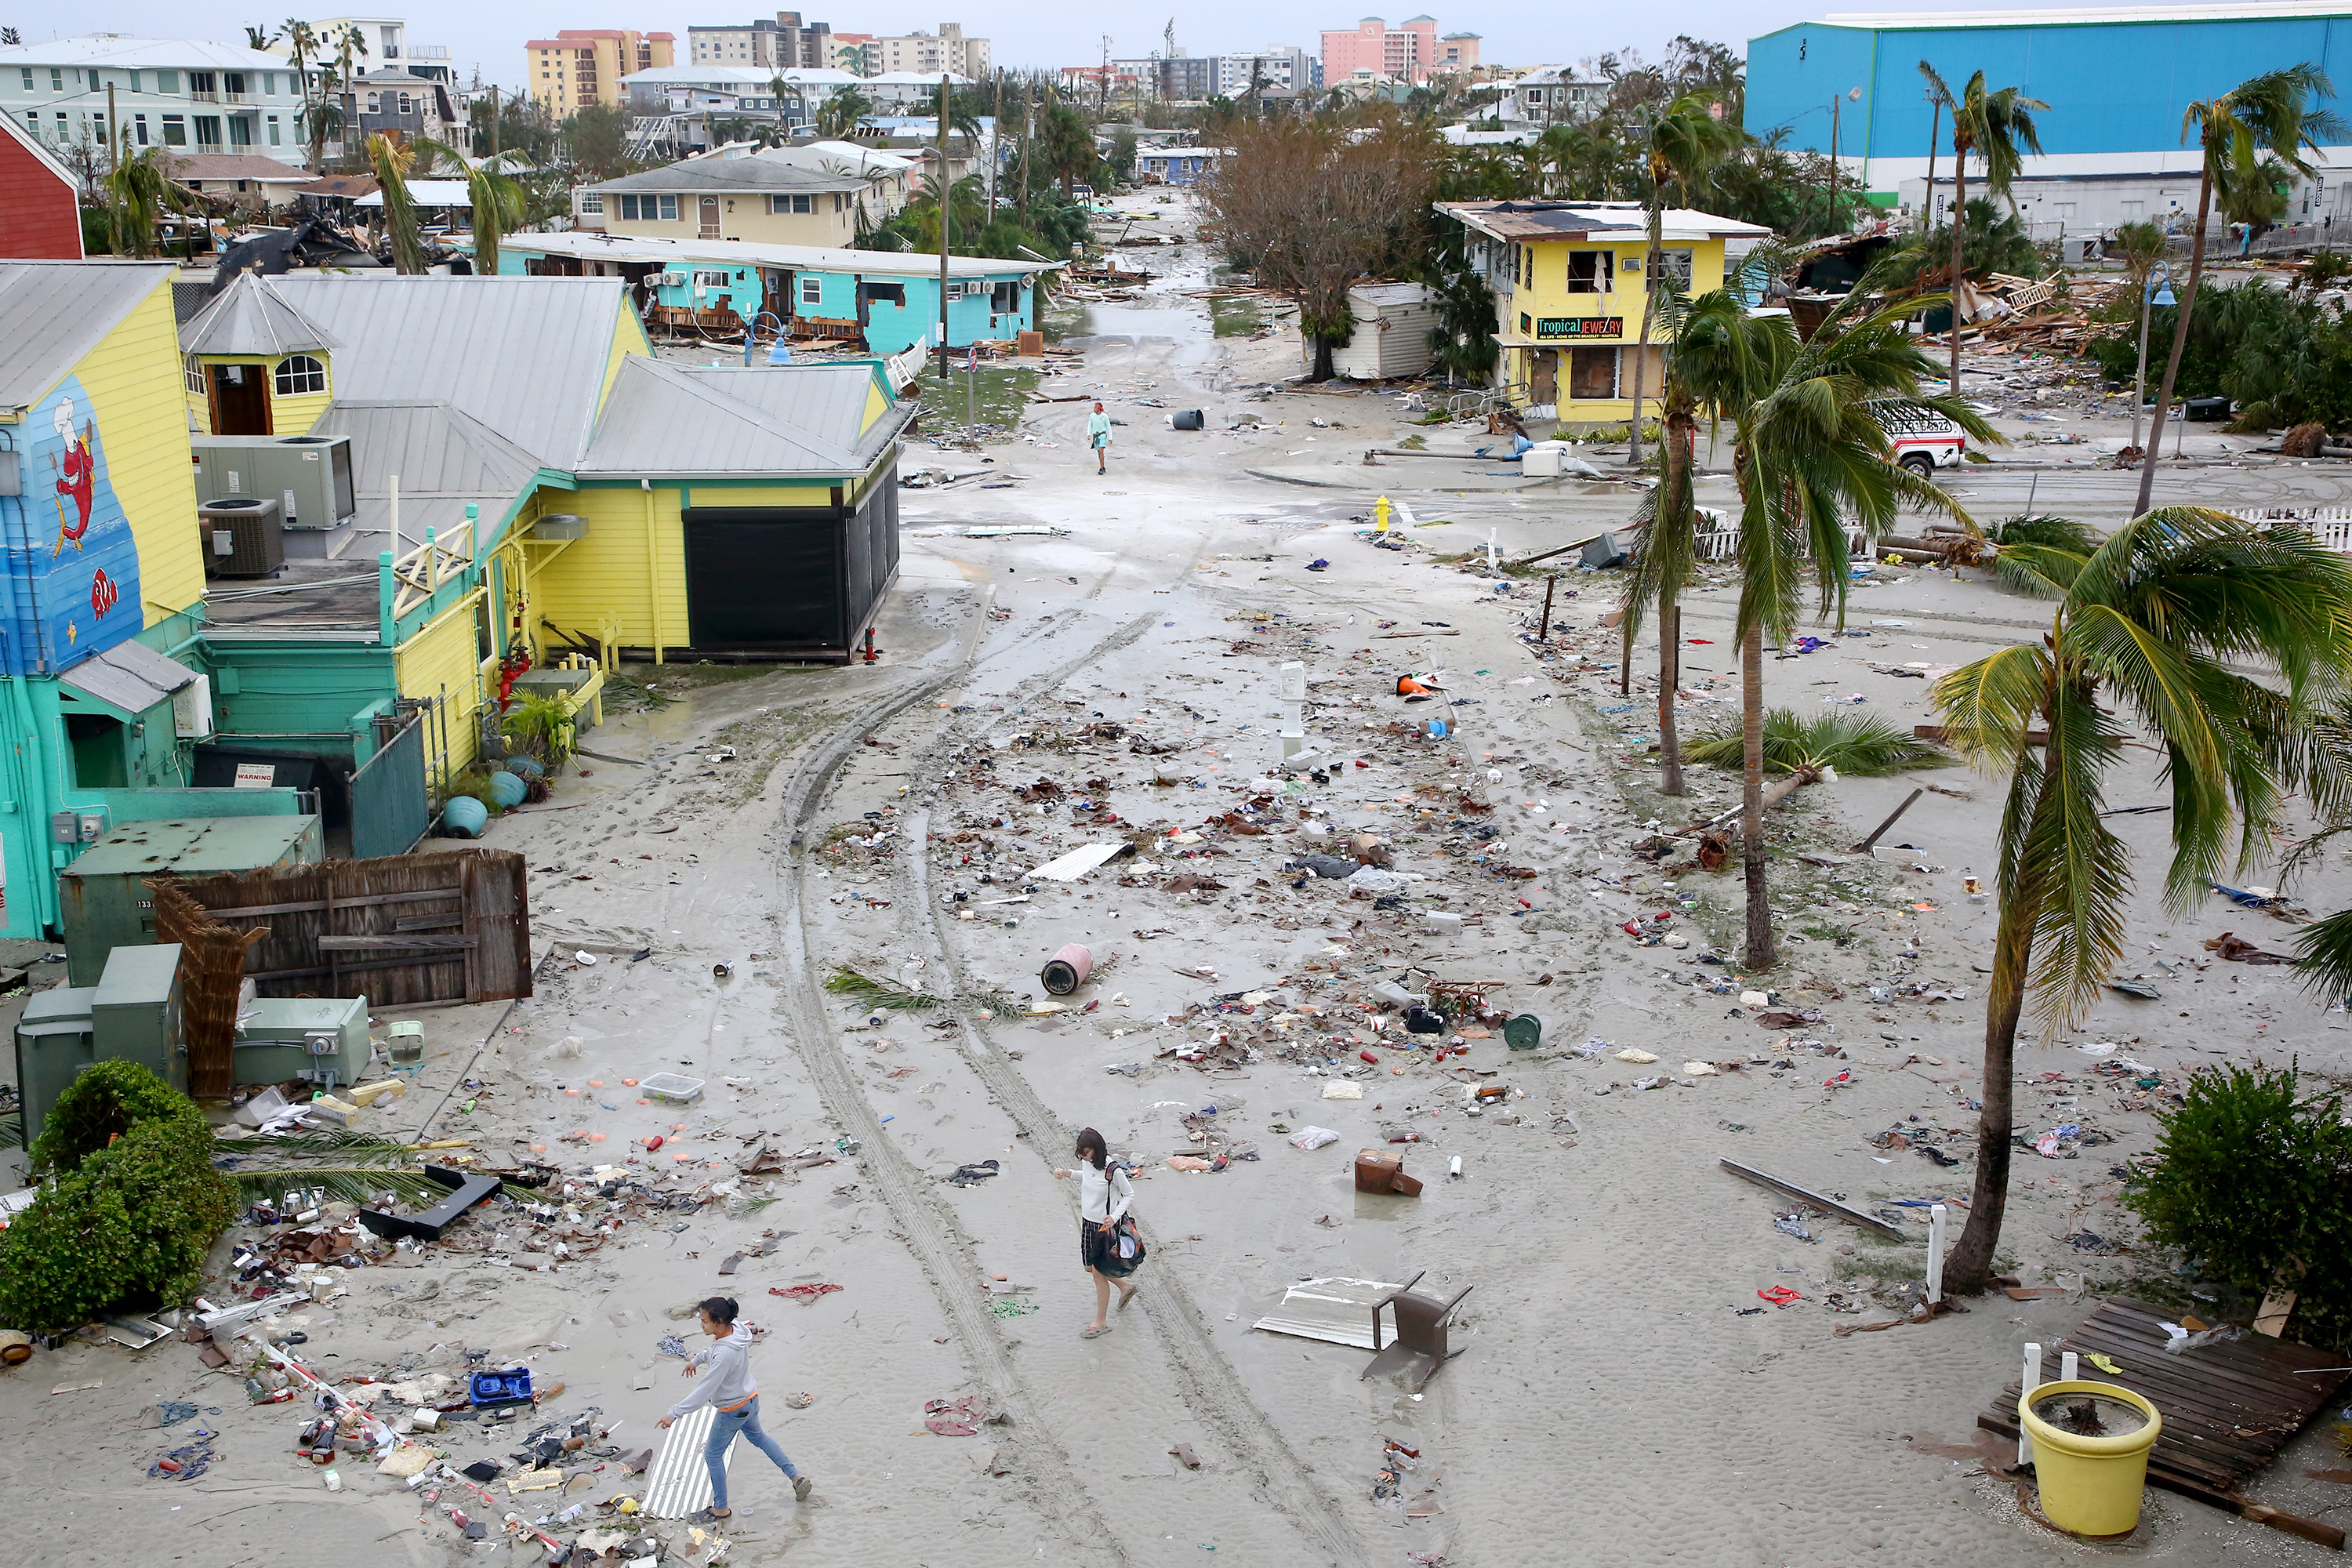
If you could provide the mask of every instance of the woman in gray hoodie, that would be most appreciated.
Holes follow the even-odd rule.
[[[735,1328],[739,1307],[734,1299],[712,1297],[698,1306],[698,1326],[714,1342],[689,1359],[682,1373],[690,1380],[708,1368],[709,1373],[689,1395],[677,1405],[657,1424],[666,1430],[677,1418],[706,1403],[717,1410],[704,1451],[714,1496],[710,1507],[695,1516],[698,1521],[707,1522],[730,1518],[725,1456],[739,1434],[772,1459],[792,1480],[796,1500],[805,1500],[813,1490],[811,1479],[800,1474],[778,1444],[761,1429],[758,1417],[758,1390],[748,1365],[749,1336]]]

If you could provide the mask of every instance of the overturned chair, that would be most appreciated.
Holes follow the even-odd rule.
[[[1412,1287],[1426,1274],[1424,1270],[1372,1304],[1372,1347],[1376,1353],[1360,1375],[1360,1381],[1402,1371],[1408,1375],[1410,1391],[1415,1393],[1459,1350],[1448,1348],[1448,1323],[1457,1306],[1475,1286],[1467,1286],[1448,1301],[1413,1292]],[[1381,1311],[1392,1307],[1395,1325],[1395,1340],[1382,1348]]]

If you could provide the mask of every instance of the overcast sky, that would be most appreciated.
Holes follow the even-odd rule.
[[[1442,31],[1480,33],[1486,60],[1519,65],[1554,63],[1630,47],[1653,55],[1679,32],[1744,49],[1746,38],[1841,8],[1862,9],[1866,0],[1838,0],[1814,8],[1789,0],[1735,5],[1727,0],[1689,0],[1681,6],[1573,12],[1513,4],[1466,12],[1430,5]],[[607,26],[676,33],[682,55],[688,24],[721,25],[774,13],[724,0],[697,0],[690,9],[673,0],[557,0],[524,21],[516,8],[449,0],[397,0],[380,13],[407,17],[412,44],[445,44],[461,78],[510,84],[520,79],[521,45],[540,29]],[[1284,45],[1317,52],[1320,28],[1349,26],[1357,18],[1340,5],[1292,0],[1163,0],[1163,7],[1118,5],[1092,26],[1110,32],[1113,58],[1145,56],[1160,44],[1160,26],[1175,15],[1177,45],[1189,54],[1244,53]],[[1054,68],[1094,62],[1102,52],[1099,33],[1075,33],[1071,8],[1032,5],[966,7],[951,0],[912,5],[895,0],[858,0],[853,5],[820,5],[801,14],[845,31],[887,33],[935,28],[941,20],[960,20],[969,35],[991,37],[995,63],[1010,68]],[[28,42],[98,30],[165,37],[185,36],[200,16],[221,18],[205,26],[216,41],[239,42],[246,21],[281,15],[274,8],[193,7],[163,0],[100,0],[88,12],[58,7],[0,17],[17,26]],[[1973,9],[2008,8],[2007,0],[1974,0]],[[1392,25],[1421,11],[1410,8],[1386,14]]]

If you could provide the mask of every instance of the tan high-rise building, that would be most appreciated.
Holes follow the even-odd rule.
[[[535,100],[546,104],[560,121],[591,103],[619,109],[625,97],[620,79],[627,75],[674,64],[674,36],[667,32],[644,33],[613,29],[562,29],[551,38],[531,40],[526,44],[526,87]]]

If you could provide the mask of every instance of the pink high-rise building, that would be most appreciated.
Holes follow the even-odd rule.
[[[1352,29],[1320,33],[1325,83],[1334,85],[1363,71],[1420,86],[1441,58],[1436,20],[1425,15],[1408,19],[1399,29],[1390,29],[1382,17],[1365,17]]]

